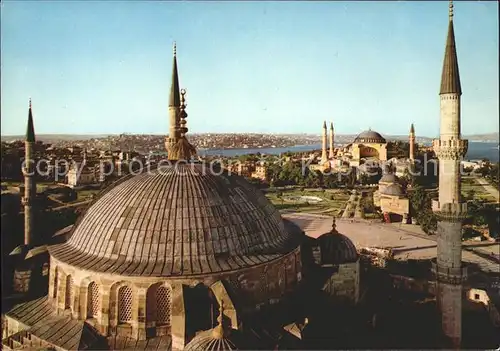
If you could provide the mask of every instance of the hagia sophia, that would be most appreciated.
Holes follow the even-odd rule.
[[[169,134],[165,141],[169,163],[138,175],[127,175],[105,189],[96,197],[68,231],[54,236],[52,242],[41,242],[37,227],[36,187],[32,162],[26,162],[23,204],[25,219],[24,243],[10,254],[15,263],[13,287],[18,298],[2,316],[2,347],[7,350],[30,349],[77,350],[98,349],[122,350],[126,349],[177,350],[299,349],[318,348],[318,340],[331,332],[323,321],[336,313],[334,308],[355,309],[364,294],[359,249],[347,236],[339,232],[335,216],[331,218],[331,228],[316,238],[308,237],[299,225],[281,215],[265,196],[242,177],[224,171],[212,172],[208,164],[192,160],[197,152],[188,140],[186,91],[180,87],[175,43],[169,102]],[[439,202],[434,205],[440,217],[436,259],[433,268],[439,288],[437,297],[442,307],[444,334],[459,346],[461,335],[461,285],[466,276],[461,260],[461,221],[466,207],[459,202],[460,178],[441,173],[439,181]],[[461,93],[451,12],[440,95],[442,107],[441,139],[435,141],[438,158],[448,166],[454,167],[467,148],[467,141],[460,139],[460,134],[447,133],[446,126],[460,124],[458,103]],[[360,166],[363,159],[388,160],[387,140],[371,129],[361,133],[346,147],[334,150],[334,125],[330,126],[330,149],[327,155],[327,127],[325,122],[321,163],[335,168],[348,160],[350,166]],[[395,174],[387,173],[381,178],[378,189],[380,205],[408,215],[407,200]],[[31,160],[35,134],[33,109],[30,100],[26,141],[26,160]],[[414,130],[411,126],[409,161],[415,157]]]

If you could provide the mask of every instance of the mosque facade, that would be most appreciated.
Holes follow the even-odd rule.
[[[169,104],[170,135],[165,141],[170,163],[140,174],[125,176],[101,192],[63,237],[63,242],[39,243],[34,232],[32,190],[36,185],[30,173],[26,171],[25,218],[26,243],[15,250],[17,261],[16,275],[21,282],[32,281],[38,276],[37,265],[49,263],[48,293],[39,295],[36,287],[26,284],[24,289],[17,289],[26,297],[3,316],[3,348],[10,349],[37,347],[54,347],[60,349],[125,349],[129,345],[146,349],[154,345],[163,349],[198,349],[198,344],[220,344],[230,348],[241,347],[243,339],[246,348],[274,348],[277,340],[264,343],[250,333],[245,323],[258,311],[269,306],[279,305],[283,299],[297,292],[303,281],[302,273],[325,265],[330,253],[329,272],[323,271],[322,277],[332,298],[341,297],[356,304],[359,294],[359,261],[355,247],[346,237],[333,231],[316,244],[321,248],[321,261],[306,260],[301,253],[306,236],[295,224],[282,218],[280,214],[261,192],[257,191],[242,177],[222,171],[214,173],[206,164],[191,160],[197,152],[188,141],[185,105],[185,90],[179,89],[176,52],[174,47],[172,82]],[[34,142],[33,116],[30,104],[25,156],[31,160],[29,145]]]

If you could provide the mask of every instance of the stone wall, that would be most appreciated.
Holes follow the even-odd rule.
[[[338,265],[338,271],[331,276],[325,284],[324,290],[327,290],[330,295],[350,301],[355,304],[359,301],[359,282],[360,270],[359,259],[357,262]]]
[[[49,300],[53,305],[56,312],[60,314],[70,314],[75,318],[82,320],[88,320],[89,285],[93,282],[99,287],[99,312],[89,320],[102,335],[126,333],[132,337],[141,340],[146,338],[146,324],[150,325],[146,315],[146,295],[149,289],[159,284],[165,285],[171,292],[170,299],[182,299],[180,295],[184,285],[193,287],[201,283],[208,287],[220,280],[225,280],[231,285],[240,300],[244,301],[243,309],[254,309],[263,304],[277,302],[288,291],[293,289],[301,279],[300,246],[289,253],[266,263],[235,271],[224,273],[186,277],[154,277],[124,276],[86,271],[66,264],[51,257],[49,285]],[[119,306],[118,299],[118,289],[123,286],[129,286],[132,291],[132,318],[130,322],[120,326],[117,318]],[[182,312],[171,302],[171,308],[177,310],[175,314],[171,309],[171,329],[184,328],[173,324],[184,324]],[[72,292],[67,291],[66,283],[69,274],[72,279]],[[73,299],[67,307],[66,294],[72,293]]]

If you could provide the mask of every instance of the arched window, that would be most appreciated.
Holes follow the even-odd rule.
[[[130,287],[126,286],[122,286],[118,291],[118,323],[126,323],[132,320],[132,291]]]
[[[56,267],[54,271],[54,277],[53,294],[53,298],[55,298],[57,297],[58,283],[58,268]]]
[[[71,308],[71,306],[73,298],[73,280],[70,274],[66,278],[66,285],[65,304],[65,309],[70,308]]]
[[[97,316],[99,309],[99,289],[98,285],[94,282],[91,282],[88,287],[87,294],[87,318],[93,318]]]
[[[170,325],[171,303],[171,290],[165,286],[160,286],[156,291],[156,295],[157,317],[157,324],[162,325]]]
[[[147,290],[146,297],[146,323],[150,326],[157,320],[157,310],[156,293],[158,286],[154,285]]]

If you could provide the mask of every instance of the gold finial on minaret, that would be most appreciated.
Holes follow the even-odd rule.
[[[449,2],[449,20],[452,21],[453,19],[453,1],[451,0]]]
[[[176,57],[176,43],[174,40],[173,45],[173,56]]]

